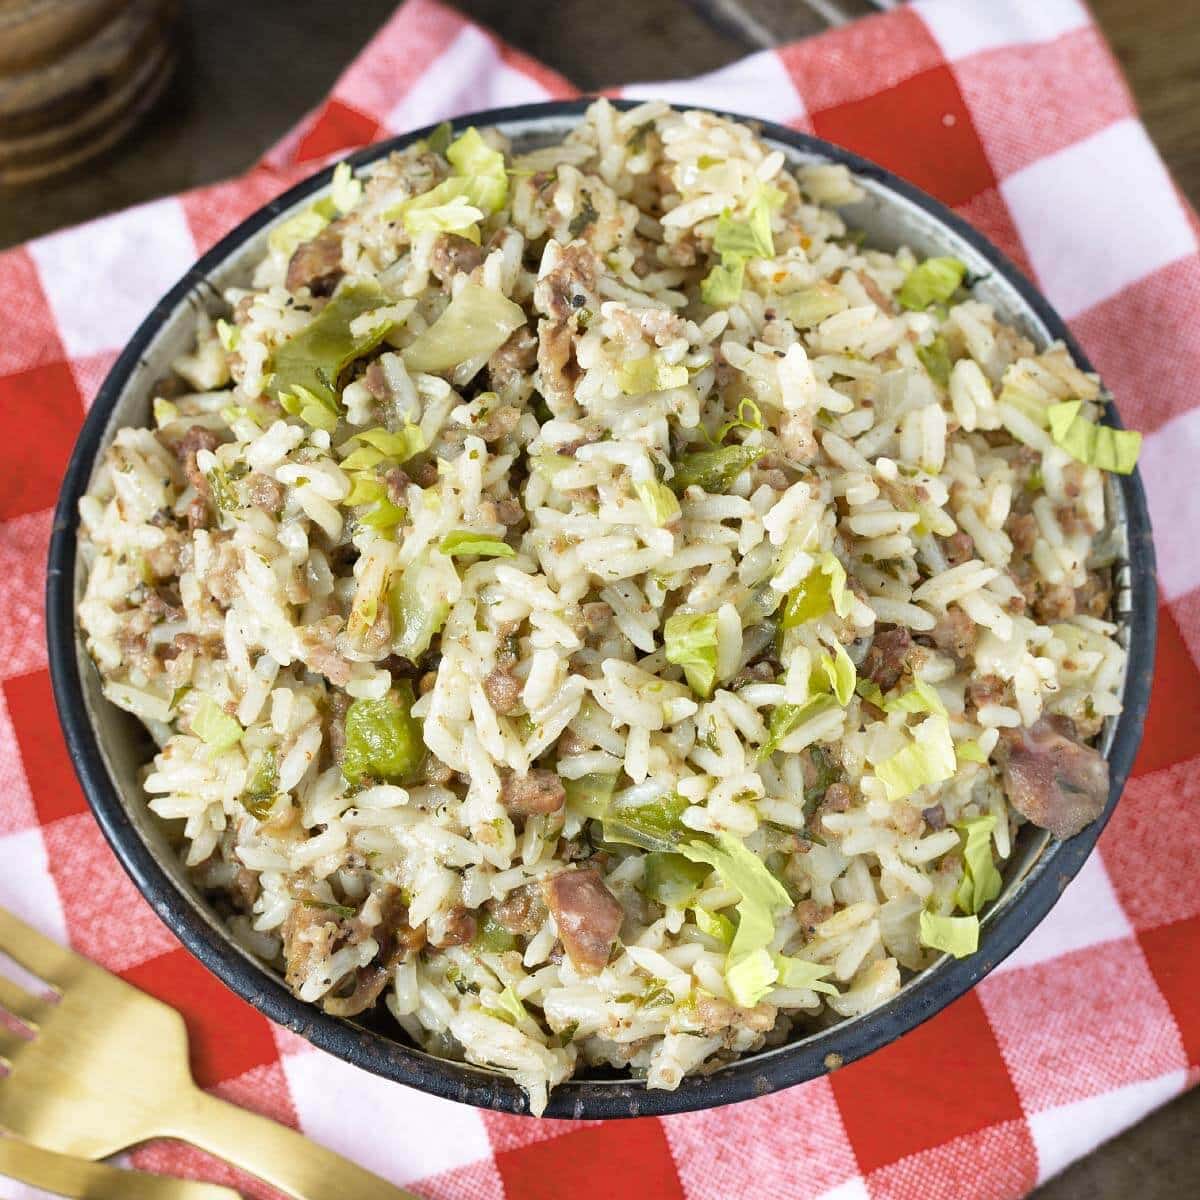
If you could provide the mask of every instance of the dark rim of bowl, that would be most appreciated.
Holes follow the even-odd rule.
[[[272,974],[246,956],[195,909],[195,902],[170,876],[141,837],[107,771],[85,704],[77,651],[74,601],[78,504],[87,487],[113,409],[149,342],[183,299],[207,285],[207,275],[243,243],[286,210],[330,182],[332,166],[294,186],[249,217],[199,259],[148,315],[114,364],[89,411],[67,469],[53,524],[47,582],[47,630],[53,689],[68,748],[91,808],[110,845],[144,897],[185,946],[229,987],[265,1015],[340,1058],[376,1074],[444,1098],[510,1113],[528,1112],[525,1094],[508,1077],[428,1054],[300,1001]],[[1150,694],[1156,635],[1156,585],[1149,517],[1137,472],[1119,480],[1127,515],[1131,611],[1124,706],[1109,753],[1111,792],[1103,816],[1076,836],[1050,845],[1015,889],[1012,899],[987,921],[980,952],[964,960],[942,959],[880,1008],[797,1042],[740,1059],[708,1075],[687,1076],[675,1091],[653,1090],[629,1079],[573,1078],[553,1089],[545,1116],[567,1118],[615,1118],[691,1111],[753,1098],[814,1078],[856,1060],[903,1035],[967,992],[1031,933],[1082,866],[1117,803],[1139,743]],[[795,149],[841,163],[926,211],[988,259],[1054,337],[1063,341],[1085,371],[1093,368],[1058,314],[999,250],[941,203],[878,165],[820,139],[744,115],[719,113],[754,125],[763,135]],[[591,98],[487,110],[453,120],[456,128],[583,114]],[[368,164],[429,134],[432,126],[374,144],[347,157],[354,166]],[[619,108],[634,107],[633,101],[614,101]],[[1111,404],[1108,417],[1120,424]]]

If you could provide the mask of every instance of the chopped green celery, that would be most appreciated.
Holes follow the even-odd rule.
[[[683,455],[675,465],[675,472],[669,484],[677,494],[688,487],[695,485],[710,493],[726,492],[741,473],[760,459],[766,451],[763,447],[754,447],[743,444],[735,444]]]
[[[328,218],[312,208],[306,210],[274,227],[268,236],[268,241],[270,249],[290,258],[298,246],[318,236],[329,222]]]
[[[349,330],[355,319],[384,305],[386,301],[378,284],[364,281],[342,286],[309,325],[275,350],[274,371],[270,384],[271,395],[288,411],[302,416],[304,408],[323,407],[336,416],[338,412],[338,378],[348,365],[377,346],[393,325],[391,320],[383,321],[368,334],[356,338]],[[296,398],[290,404],[284,397]]]
[[[343,215],[351,211],[363,196],[363,185],[354,175],[353,170],[348,162],[339,162],[333,172],[330,197],[337,211]]]
[[[801,705],[783,704],[775,705],[768,723],[768,738],[759,748],[758,759],[762,761],[770,757],[786,737],[803,722],[833,707],[836,699],[830,695],[820,695]]]
[[[219,318],[214,325],[220,344],[226,351],[231,353],[237,350],[241,335],[241,328]]]
[[[955,743],[956,758],[959,763],[966,762],[972,762],[986,764],[988,760],[978,741],[974,739],[965,739]]]
[[[775,253],[770,222],[772,203],[776,195],[781,196],[778,190],[761,185],[752,201],[747,219],[735,219],[727,208],[718,218],[713,241],[713,251],[724,259],[730,258],[744,260],[755,258],[773,258]]]
[[[503,154],[486,143],[473,125],[447,147],[445,155],[458,176],[466,180],[469,189],[468,196],[471,202],[488,214],[498,211],[506,203],[508,186]]]
[[[161,428],[166,424],[178,417],[179,411],[176,405],[160,397],[155,397],[152,404],[153,417],[157,428]]]
[[[618,777],[616,774],[600,773],[591,773],[575,779],[564,779],[565,803],[568,809],[588,819],[602,819],[608,810]]]
[[[357,911],[354,907],[333,902],[321,900],[311,896],[301,897],[301,902],[305,907],[324,910],[331,912],[342,918],[348,919],[357,916]]]
[[[248,766],[244,791],[247,795],[255,797],[274,796],[278,779],[276,756],[271,749],[257,751]]]
[[[407,208],[403,217],[406,231],[413,237],[426,232],[443,232],[454,233],[478,245],[482,239],[477,223],[484,218],[484,212],[471,204],[466,195],[457,195],[440,204],[424,207]]]
[[[701,907],[696,906],[691,909],[696,925],[703,933],[721,943],[728,948],[732,942],[736,931],[733,922],[727,917],[719,913],[715,913]]]
[[[389,604],[393,636],[392,649],[394,653],[414,663],[428,650],[433,638],[440,632],[449,613],[450,605],[443,588],[428,586],[427,575],[431,557],[428,551],[416,559],[393,581],[389,591]]]
[[[920,943],[932,949],[944,951],[956,958],[966,957],[978,950],[979,930],[978,916],[953,917],[937,915],[923,910],[920,915],[919,936]]]
[[[507,929],[490,913],[485,913],[478,924],[474,945],[482,951],[492,953],[502,953],[516,948],[518,943],[515,935]]]
[[[1077,461],[1107,471],[1127,475],[1133,472],[1139,455],[1142,437],[1141,433],[1097,424],[1081,415],[1082,401],[1075,400],[1051,405],[1046,413],[1053,440]]]
[[[726,986],[734,1003],[743,1008],[753,1008],[775,987],[778,979],[778,972],[771,955],[765,946],[759,946],[743,954],[735,955],[731,950],[726,962],[725,975]]]
[[[889,801],[902,800],[921,787],[952,778],[957,768],[955,752],[947,718],[939,715],[929,716],[915,731],[914,739],[898,752],[875,767],[875,774],[884,784]]]
[[[964,876],[955,894],[956,905],[966,914],[977,914],[986,903],[999,895],[1002,885],[1002,878],[994,862],[992,852],[992,835],[997,823],[995,815],[989,814],[956,826],[963,840]]]
[[[634,490],[656,526],[665,527],[679,517],[681,510],[678,500],[673,492],[667,486],[654,480],[647,480],[634,482]]]
[[[728,263],[721,263],[714,266],[701,282],[700,291],[702,302],[714,307],[727,307],[732,304],[740,297],[744,283],[745,265],[741,259],[734,259]]]
[[[350,705],[346,715],[345,736],[346,745],[342,769],[349,783],[359,783],[368,777],[384,782],[403,783],[412,779],[422,764],[425,754],[420,722],[410,715],[414,699],[411,683],[406,680],[395,685],[386,696],[378,700],[358,699]]]
[[[746,397],[739,402],[736,416],[731,420],[721,425],[710,440],[715,445],[720,445],[734,429],[743,428],[752,432],[761,432],[765,427],[760,409],[753,399]]]
[[[777,306],[798,330],[808,329],[816,326],[829,317],[850,308],[850,300],[833,283],[823,280],[815,285],[787,295],[780,299]]]
[[[407,514],[405,507],[395,505],[389,497],[386,486],[381,480],[370,476],[359,475],[355,477],[351,491],[342,503],[348,507],[369,507],[367,512],[358,514],[358,524],[385,531],[394,528],[403,522]]]
[[[897,299],[904,308],[912,310],[923,310],[936,303],[946,304],[961,285],[966,273],[966,265],[959,260],[948,256],[928,258],[910,271],[897,293]]]
[[[856,678],[856,670],[843,646],[838,644],[835,649],[835,656],[822,655],[821,666],[830,687],[840,706],[845,707],[854,693]]]
[[[763,861],[736,837],[723,832],[717,835],[717,845],[696,841],[683,844],[678,851],[693,861],[706,863],[716,869],[726,886],[739,893],[740,898],[736,905],[739,921],[727,958],[726,981],[735,1002],[744,1007],[752,1007],[769,991],[777,976],[768,953],[765,970],[762,963],[762,956],[775,934],[774,912],[792,906],[791,898],[778,880],[771,875]]]
[[[529,456],[529,465],[533,471],[548,482],[553,484],[556,476],[561,471],[575,465],[574,459],[567,456],[554,453],[544,453]]]
[[[655,851],[645,854],[643,861],[644,871],[639,890],[651,899],[668,906],[683,907],[692,899],[710,872],[708,865],[693,862],[679,854]]]
[[[499,994],[497,1003],[499,1011],[491,1010],[493,1015],[497,1015],[511,1024],[518,1025],[528,1014],[523,1003],[517,995],[511,985],[507,985]]]
[[[778,986],[786,988],[805,989],[833,995],[838,995],[836,987],[822,980],[834,970],[831,965],[818,964],[802,959],[776,954],[773,959],[778,975]]]
[[[477,283],[467,283],[454,298],[436,321],[401,353],[409,371],[432,373],[449,371],[465,360],[485,359],[501,346],[514,331],[527,323],[522,308],[498,292]]]
[[[943,388],[948,387],[951,371],[953,365],[944,339],[939,334],[927,345],[917,347],[916,352],[918,358],[932,379]]]
[[[894,699],[883,702],[880,706],[888,713],[926,713],[947,717],[947,711],[936,689],[922,680],[916,679],[912,687]]]
[[[218,463],[207,472],[205,476],[213,502],[221,512],[234,512],[240,508],[238,496],[226,469]]]
[[[668,662],[683,667],[688,684],[703,699],[711,696],[716,679],[718,637],[717,630],[718,619],[716,613],[701,614],[675,613],[666,622],[664,628],[665,651]]]
[[[456,530],[444,535],[439,544],[440,551],[450,557],[461,556],[497,557],[503,558],[514,557],[516,552],[512,547],[500,539],[476,533],[469,530]]]
[[[687,385],[689,376],[686,366],[682,364],[668,365],[656,352],[637,358],[623,360],[617,371],[617,383],[625,395],[639,395],[659,392]]]
[[[446,152],[453,137],[453,127],[450,121],[442,121],[431,133],[426,140],[426,145],[429,150],[444,157]]]
[[[383,456],[368,465],[376,465],[385,458],[401,464],[428,447],[419,426],[407,422],[402,429],[395,432],[389,431],[382,427],[373,428],[354,435],[352,441],[363,442],[371,451]],[[348,458],[341,463],[344,468],[351,469]]]
[[[782,621],[783,630],[787,630],[822,616],[832,609],[840,617],[848,616],[852,605],[852,596],[848,589],[845,568],[832,552],[825,552],[818,556],[816,565],[806,578],[789,594]]]
[[[336,401],[327,401],[318,397],[302,385],[296,385],[293,391],[281,393],[278,397],[279,402],[284,411],[293,416],[297,416],[308,425],[332,433],[336,427],[340,412]]]
[[[619,803],[609,806],[602,819],[602,835],[605,842],[632,845],[651,851],[672,852],[686,839],[697,835],[682,823],[682,814],[689,805],[686,799],[673,793],[655,800],[639,804]]]
[[[190,720],[191,732],[212,748],[217,753],[231,748],[239,742],[244,732],[240,724],[209,696],[203,695],[193,711]]]

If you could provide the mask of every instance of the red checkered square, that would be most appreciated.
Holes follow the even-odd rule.
[[[219,1158],[180,1142],[154,1141],[133,1151],[129,1156],[133,1167],[139,1170],[217,1184],[233,1189],[239,1197],[244,1197],[248,1200],[289,1200],[284,1193],[229,1165]]]
[[[1179,697],[1200,695],[1200,672],[1184,639],[1171,607],[1164,605],[1159,608],[1154,684],[1142,740],[1133,769],[1134,776],[1151,773],[1195,757],[1199,749],[1195,719],[1195,705],[1180,704]]]
[[[961,205],[996,184],[994,176],[950,68],[943,65],[930,68],[886,90],[829,109],[811,111],[814,130],[819,136],[854,150],[917,185],[949,205]]]
[[[46,559],[53,513],[48,510],[0,522],[0,624],[0,680],[46,666],[47,661],[43,605]],[[0,470],[13,471],[15,464],[0,464]]]
[[[59,818],[85,812],[88,807],[75,775],[58,723],[48,670],[41,670],[5,680],[2,685],[24,766],[24,772],[40,822],[47,824]]]
[[[468,23],[453,9],[419,0],[401,5],[376,37],[377,51],[360,59],[338,81],[332,93],[336,100],[382,123],[396,101],[425,75],[429,67]]]
[[[865,1059],[831,1075],[832,1084],[857,1161],[866,1174],[949,1140],[1021,1118],[1021,1105],[976,993],[970,993],[924,1024]]]
[[[198,253],[203,253],[238,224],[290,185],[291,179],[270,169],[259,168],[238,180],[192,191],[181,197],[186,220],[197,246]]]
[[[91,815],[86,813],[57,820],[43,830],[52,875],[61,899],[71,944],[107,969],[120,972],[175,949],[179,943],[139,894],[107,846]]]
[[[315,164],[336,153],[347,153],[371,142],[380,132],[380,125],[375,119],[336,99],[331,99],[319,112],[296,146],[293,154],[294,162]]]
[[[684,1194],[661,1122],[650,1118],[596,1125],[518,1149],[499,1152],[495,1158],[507,1195],[525,1200],[561,1200],[566,1196],[586,1197],[590,1200],[626,1200],[637,1195],[662,1200],[682,1198]]]
[[[869,18],[833,30],[821,38],[802,41],[782,47],[778,51],[810,113],[886,93],[917,74],[945,64],[940,50],[918,16],[907,10],[884,18]]]
[[[1086,28],[1046,43],[997,49],[968,59],[954,67],[958,84],[996,175],[1001,178],[1132,113],[1133,107],[1101,35],[1093,28]],[[1052,78],[1054,87],[1045,85]]]
[[[118,351],[103,351],[75,357],[70,362],[71,373],[83,407],[85,411],[90,408],[100,388],[118,357]]]
[[[528,1117],[481,1110],[481,1114],[492,1149],[496,1152],[514,1150],[558,1137],[597,1124],[593,1121],[536,1119]]]
[[[771,1180],[773,1200],[797,1200],[830,1191],[857,1175],[858,1168],[830,1081],[820,1078],[795,1089],[726,1108],[667,1117],[662,1122],[689,1200],[719,1200],[742,1193],[750,1180]],[[803,1172],[792,1171],[798,1147],[803,1147],[805,1163]]]
[[[866,1179],[871,1200],[960,1200],[969,1195],[972,1200],[1005,1200],[1025,1194],[1037,1183],[1038,1165],[1036,1153],[1029,1129],[1024,1120],[1011,1120],[909,1156],[896,1163],[871,1173]]]
[[[1164,370],[1161,364],[1181,358],[1200,359],[1200,326],[1194,316],[1200,309],[1200,256],[1190,255],[1166,266],[1078,316],[1072,327],[1115,397],[1125,420],[1139,430],[1150,431],[1196,406],[1194,382],[1178,370]],[[1137,329],[1137,353],[1129,353],[1129,329]]]
[[[1200,587],[1181,596],[1176,597],[1171,601],[1170,609],[1176,620],[1181,637],[1194,661],[1200,661]],[[1160,641],[1162,636],[1160,628]]]
[[[1123,1085],[1165,1074],[1185,1066],[1183,1049],[1167,1006],[1133,937],[1092,947],[1041,964],[988,977],[976,989],[998,1041],[1024,1109],[1033,1112],[1078,1100]]]
[[[464,1167],[452,1169],[421,1180],[418,1185],[423,1200],[497,1200],[505,1195],[503,1180],[494,1159],[489,1158]]]
[[[4,469],[0,469],[0,520],[54,506],[74,441],[83,420],[83,409],[70,368],[65,362],[56,362],[0,376],[0,417],[4,430]]]
[[[1195,816],[1200,809],[1200,758],[1187,763],[1134,778],[1129,783],[1099,844],[1111,883],[1134,927],[1141,930],[1200,914],[1200,888],[1180,884],[1195,877],[1200,858],[1200,823]]]
[[[1200,1068],[1200,955],[1196,952],[1200,943],[1200,917],[1195,916],[1139,933],[1139,941],[1155,980],[1167,1002],[1180,1034],[1189,1067]]]
[[[5,297],[4,333],[0,341],[0,375],[15,374],[62,360],[64,353],[47,299],[43,291],[33,259],[24,247],[0,253],[0,294]]]
[[[187,951],[181,947],[126,969],[121,973],[128,982],[164,1001],[183,1015],[187,1025],[192,1075],[202,1087],[237,1077],[254,1068],[277,1061],[275,1046],[267,1019],[230,991]]]

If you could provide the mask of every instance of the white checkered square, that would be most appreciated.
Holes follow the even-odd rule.
[[[384,122],[392,131],[403,132],[474,110],[540,101],[548,98],[548,92],[540,83],[504,62],[494,43],[474,26],[463,29],[440,57],[435,60],[387,115]]]
[[[992,0],[917,0],[912,7],[917,10],[947,59],[955,61],[980,52],[1017,44],[1047,41],[1089,24],[1088,12],[1079,0],[1040,0],[1036,3],[1005,4]]]
[[[40,829],[34,828],[0,837],[0,905],[61,945],[67,943],[66,921],[56,886],[50,872],[46,847]]]
[[[773,52],[766,51],[741,60],[711,73],[691,79],[629,85],[620,90],[624,98],[661,99],[677,106],[701,105],[737,113],[748,114],[780,123],[798,123],[806,119],[806,107],[781,58]]]
[[[474,1108],[431,1097],[360,1070],[325,1053],[311,1049],[281,1058],[302,1131],[314,1140],[353,1159],[367,1169],[401,1185],[486,1158],[491,1151],[482,1118]]]
[[[855,1177],[836,1187],[819,1195],[815,1200],[871,1200],[870,1192],[864,1180],[860,1175]]]
[[[1034,163],[1003,180],[999,186],[1045,294],[1062,315],[1069,320],[1158,269],[1195,251],[1196,240],[1173,184],[1141,124],[1128,118]]]
[[[1082,869],[1065,890],[1052,911],[1012,955],[997,966],[993,975],[1035,965],[1076,950],[1130,936],[1133,929],[1117,898],[1100,855],[1092,852]]]
[[[196,258],[196,248],[179,199],[167,198],[56,233],[31,243],[29,248],[65,348],[72,357],[122,348],[158,300],[183,275]]]
[[[31,829],[37,825],[37,816],[5,695],[0,689],[0,836]]]
[[[1138,468],[1146,490],[1154,535],[1159,580],[1164,599],[1172,600],[1200,586],[1200,555],[1197,551],[1196,532],[1200,527],[1200,491],[1183,483],[1190,478],[1200,457],[1200,409],[1194,408],[1145,436]]]
[[[1140,1081],[1069,1104],[1034,1113],[1027,1119],[1038,1157],[1038,1181],[1043,1182],[1077,1159],[1089,1153],[1099,1144],[1139,1121],[1149,1112],[1165,1103],[1184,1089],[1187,1072],[1180,1070],[1152,1079]]]

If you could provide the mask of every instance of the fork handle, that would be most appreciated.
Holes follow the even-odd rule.
[[[175,1136],[242,1169],[299,1200],[321,1200],[336,1196],[340,1200],[421,1200],[413,1193],[397,1188],[332,1151],[318,1145],[292,1129],[194,1088],[184,1097],[176,1110],[164,1114],[169,1128],[162,1130],[163,1136]]]

